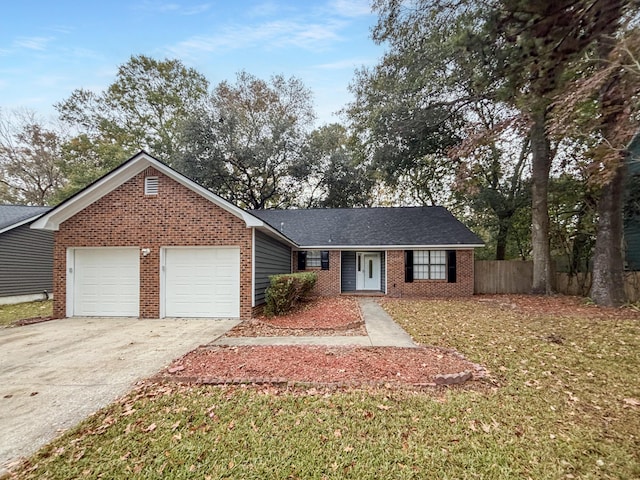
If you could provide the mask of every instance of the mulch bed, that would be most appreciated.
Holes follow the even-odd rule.
[[[367,334],[357,300],[350,297],[325,297],[321,298],[313,298],[301,305],[288,315],[271,317],[264,315],[243,322],[228,332],[225,336],[232,337],[260,337],[283,336],[366,336]]]
[[[175,361],[158,375],[157,380],[214,384],[237,383],[279,383],[283,384],[298,383],[320,385],[359,385],[396,384],[416,386],[434,386],[436,375],[472,372],[475,378],[482,378],[486,373],[481,367],[468,361],[455,351],[428,347],[411,348],[346,346],[342,347],[316,346],[213,346],[200,348]]]
[[[214,384],[239,383],[303,384],[343,386],[386,384],[417,386],[434,386],[436,375],[472,372],[475,378],[483,377],[486,372],[454,351],[427,347],[410,348],[342,346],[303,346],[280,345],[276,346],[205,346],[191,352],[173,363],[159,374],[156,380]],[[367,335],[363,319],[357,299],[352,297],[312,298],[289,315],[277,317],[260,316],[242,323],[226,334],[230,337],[277,336],[342,336]]]

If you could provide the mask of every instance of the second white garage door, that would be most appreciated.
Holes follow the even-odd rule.
[[[164,249],[164,264],[163,268],[164,288],[164,316],[171,317],[239,318],[240,314],[240,252],[238,248],[186,248],[171,247]]]

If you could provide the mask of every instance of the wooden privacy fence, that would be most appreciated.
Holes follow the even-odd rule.
[[[474,293],[478,294],[511,293],[530,293],[532,287],[533,269],[533,262],[516,260],[502,261],[483,261],[477,260],[475,264]],[[566,273],[556,273],[554,290],[560,293],[569,295],[588,296],[591,285],[591,273],[580,273],[576,275],[570,275]],[[627,300],[632,303],[640,302],[640,272],[625,272],[625,293]]]
[[[591,286],[591,272],[587,273],[579,273],[575,275],[570,275],[567,273],[556,273],[556,284],[555,289],[560,293],[569,295],[588,296]],[[625,296],[628,302],[634,303],[640,301],[640,272],[625,272],[625,281],[624,286]]]
[[[509,260],[507,261],[475,261],[474,288],[474,293],[479,294],[512,293],[530,293],[532,287],[533,269],[533,261],[527,261]]]

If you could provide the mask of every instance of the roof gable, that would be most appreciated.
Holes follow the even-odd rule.
[[[252,213],[266,222],[302,247],[310,248],[403,247],[476,247],[483,246],[483,242],[444,207],[383,207],[379,208],[284,210],[253,210]]]
[[[58,230],[60,224],[109,193],[148,168],[152,167],[163,174],[181,184],[244,221],[247,227],[263,227],[264,223],[250,213],[232,204],[174,170],[145,152],[142,151],[136,155],[59,205],[32,224],[32,228],[48,230]]]
[[[45,206],[8,205],[0,205],[0,234],[30,222],[37,218],[44,213],[52,209],[51,207]]]

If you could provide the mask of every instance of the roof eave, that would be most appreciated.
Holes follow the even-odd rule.
[[[31,222],[43,215],[42,213],[35,215],[28,218],[24,219],[0,229],[0,234],[1,234],[14,229]]]
[[[465,249],[471,249],[484,247],[486,245],[481,243],[482,244],[430,244],[408,245],[325,245],[300,245],[296,250],[352,250],[356,251],[365,250],[405,250],[428,249],[446,249],[451,250],[456,249],[460,250]]]

